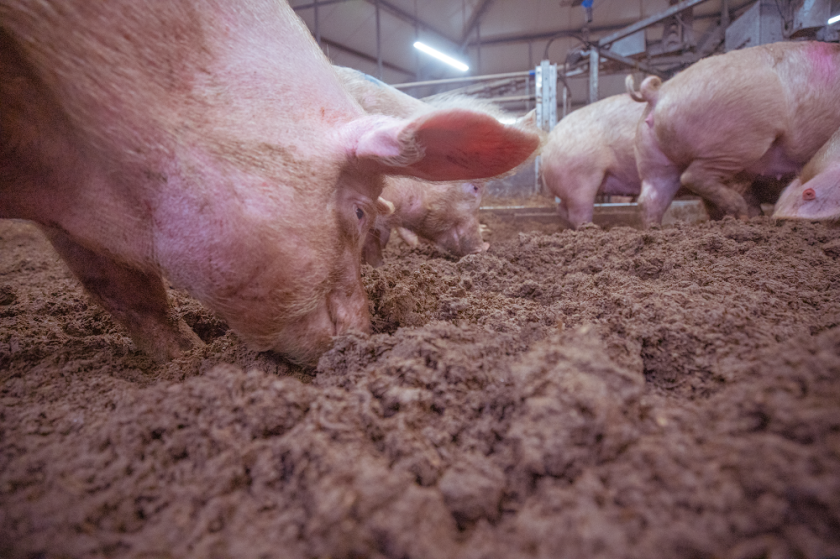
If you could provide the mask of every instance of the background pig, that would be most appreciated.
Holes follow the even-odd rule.
[[[750,207],[739,192],[758,175],[774,177],[797,171],[810,159],[840,125],[840,45],[816,42],[786,42],[753,47],[701,60],[665,83],[655,77],[646,78],[635,98],[648,102],[638,126],[635,142],[638,167],[642,182],[639,200],[645,225],[660,223],[663,215],[681,184],[727,213],[743,218],[758,212],[758,207]]]
[[[774,209],[773,216],[779,218],[798,218],[816,220],[840,220],[840,128],[804,167],[801,173],[782,193]]]
[[[572,228],[592,221],[595,198],[597,194],[634,196],[639,194],[641,183],[636,166],[634,143],[637,124],[645,107],[626,94],[609,97],[574,111],[559,121],[550,134],[540,153],[540,175],[546,190],[561,199],[557,210]]]
[[[479,182],[460,182],[432,183],[407,177],[388,177],[381,197],[393,204],[394,210],[391,214],[380,213],[364,244],[363,261],[374,266],[379,266],[383,263],[382,252],[387,244],[392,230],[396,230],[410,245],[416,245],[421,239],[434,244],[457,256],[462,256],[487,250],[490,245],[482,240],[478,212],[485,186]]]
[[[255,350],[276,350],[299,362],[312,363],[330,344],[333,336],[349,329],[369,330],[366,298],[360,279],[361,244],[371,225],[384,174],[412,175],[428,180],[465,180],[498,174],[520,163],[538,146],[537,136],[504,126],[485,114],[456,109],[426,113],[410,120],[366,115],[341,87],[330,65],[288,4],[274,1],[145,3],[126,0],[92,4],[86,0],[0,0],[0,217],[29,219],[39,223],[83,285],[129,332],[138,347],[163,361],[200,342],[184,323],[170,316],[162,275],[213,309]]]
[[[477,182],[464,182],[432,183],[404,177],[388,177],[381,197],[393,203],[395,209],[393,213],[379,215],[365,243],[363,254],[364,261],[374,266],[382,265],[382,253],[390,237],[392,229],[397,229],[403,238],[412,245],[420,239],[435,244],[456,256],[461,256],[486,250],[490,246],[482,240],[478,216],[484,185]],[[467,107],[501,118],[504,114],[491,103],[460,95],[443,95],[428,104],[357,70],[336,66],[335,70],[344,87],[366,112],[407,118],[445,107]],[[536,132],[532,113],[518,121],[517,125]]]

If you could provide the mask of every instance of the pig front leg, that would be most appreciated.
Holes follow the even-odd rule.
[[[185,351],[204,344],[184,321],[175,317],[170,311],[166,291],[160,275],[140,271],[88,250],[72,240],[63,232],[55,228],[42,227],[50,242],[91,296],[126,329],[137,347],[157,362],[167,362]]]
[[[594,202],[598,191],[604,181],[605,171],[603,167],[594,163],[586,162],[594,168],[582,168],[578,166],[566,168],[560,168],[556,165],[545,165],[542,175],[543,184],[546,189],[560,199],[557,209],[558,214],[568,227],[576,229],[584,224],[592,222],[594,210]]]

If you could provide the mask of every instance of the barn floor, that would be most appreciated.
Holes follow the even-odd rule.
[[[176,308],[208,344],[161,367],[138,353],[120,329],[86,297],[36,229],[22,222],[0,221],[0,557],[86,557],[155,558],[347,557],[514,558],[519,557],[840,558],[840,228],[759,218],[664,227],[646,232],[625,227],[563,231],[548,223],[524,233],[490,222],[491,252],[456,261],[431,249],[389,244],[383,268],[363,270],[377,334],[344,337],[322,358],[317,372],[299,369],[272,355],[249,352],[221,322],[184,294],[171,292]]]

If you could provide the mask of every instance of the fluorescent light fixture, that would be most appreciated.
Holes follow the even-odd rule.
[[[469,67],[465,64],[454,59],[436,50],[421,42],[418,41],[414,43],[414,47],[421,51],[426,53],[446,63],[463,72],[469,70]]]
[[[829,25],[831,25],[835,23],[840,22],[840,14],[837,15],[832,17],[827,21],[828,26]]]

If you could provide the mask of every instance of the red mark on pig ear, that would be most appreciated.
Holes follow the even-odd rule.
[[[813,200],[816,198],[816,194],[813,188],[808,188],[803,191],[802,196],[803,200]]]

